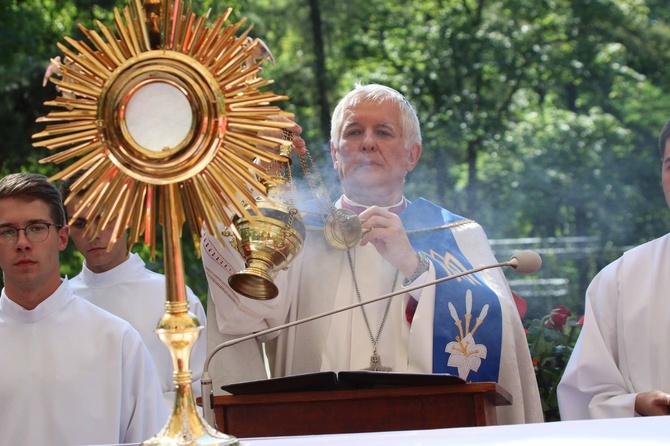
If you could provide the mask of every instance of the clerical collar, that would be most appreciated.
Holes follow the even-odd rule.
[[[344,209],[347,209],[359,214],[371,206],[366,206],[355,202],[344,195],[342,195],[336,204],[336,207],[340,207]],[[399,202],[391,206],[381,208],[393,213],[397,214],[406,208],[408,204],[404,196],[403,196]]]

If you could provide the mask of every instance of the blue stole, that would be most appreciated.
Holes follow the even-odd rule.
[[[502,313],[498,296],[483,281],[477,273],[437,284],[435,292],[433,343],[433,373],[450,373],[472,382],[498,382],[502,341]],[[435,268],[437,279],[471,269],[472,265],[460,250],[449,226],[455,226],[467,220],[433,204],[420,197],[399,213],[411,243],[416,251],[422,251],[429,256]],[[310,226],[323,227],[322,220],[314,201],[309,201],[301,210],[306,212],[303,217],[304,223]]]
[[[437,284],[435,292],[433,347],[433,372],[458,375],[469,382],[498,382],[502,342],[502,314],[499,299],[496,293],[486,285],[477,273]],[[436,271],[436,279],[474,268],[460,250],[449,226],[455,226],[467,220],[420,198],[399,214],[414,248],[427,254],[431,259]]]

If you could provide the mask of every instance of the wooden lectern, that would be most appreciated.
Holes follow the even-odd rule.
[[[340,389],[333,390],[213,396],[213,405],[218,430],[242,438],[274,436],[312,435],[338,433],[350,433],[480,426],[497,424],[496,406],[511,404],[511,395],[496,383],[485,382],[384,388]]]

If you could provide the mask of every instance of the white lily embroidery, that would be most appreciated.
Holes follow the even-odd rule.
[[[456,340],[448,343],[444,351],[450,354],[447,365],[458,369],[459,375],[462,379],[466,380],[471,370],[477,372],[481,364],[482,359],[486,359],[487,353],[487,347],[483,344],[477,344],[474,339],[474,334],[482,323],[488,313],[489,305],[485,304],[482,308],[479,317],[476,318],[474,327],[470,330],[472,302],[472,294],[470,290],[466,291],[466,304],[465,327],[452,303],[448,303],[450,314],[459,330],[460,335],[456,336]]]
[[[461,341],[453,341],[447,344],[445,351],[450,354],[447,366],[458,368],[459,377],[465,380],[471,371],[477,372],[481,364],[481,360],[486,358],[487,354],[487,349],[485,345],[481,344],[476,344],[472,335],[469,333]]]

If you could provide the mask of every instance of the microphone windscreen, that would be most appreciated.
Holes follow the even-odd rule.
[[[516,260],[516,266],[512,265],[515,271],[522,273],[533,273],[539,270],[542,264],[541,256],[534,251],[526,250],[524,251],[520,251],[516,253],[512,256],[512,260]]]

